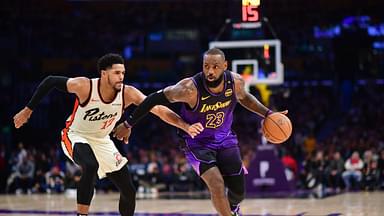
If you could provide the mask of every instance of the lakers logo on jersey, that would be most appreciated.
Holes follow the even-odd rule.
[[[232,96],[233,92],[232,89],[227,89],[225,92],[225,97],[229,97]]]
[[[202,113],[209,111],[217,111],[218,109],[222,109],[227,107],[231,104],[231,100],[227,100],[229,101],[219,102],[216,103],[211,105],[207,104],[202,104],[202,107],[200,111]]]

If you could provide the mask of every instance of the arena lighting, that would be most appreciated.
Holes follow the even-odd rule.
[[[384,49],[384,41],[377,41],[373,43],[372,46],[374,49]]]
[[[332,26],[324,27],[314,26],[313,29],[314,37],[317,38],[334,38],[342,34],[342,29],[349,29],[353,28],[366,29],[368,33],[369,36],[374,37],[379,37],[384,36],[384,23],[372,24],[370,24],[371,18],[368,16],[349,16],[345,18],[340,22],[341,23]]]

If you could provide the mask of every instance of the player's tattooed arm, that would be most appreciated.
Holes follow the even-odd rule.
[[[255,97],[247,91],[246,91],[245,87],[245,83],[244,79],[240,75],[236,73],[232,73],[233,77],[234,77],[235,89],[236,96],[239,103],[244,107],[252,112],[256,113],[262,117],[264,117],[268,115],[271,111],[265,106]]]
[[[157,105],[162,105],[167,106],[171,103],[178,102],[183,102],[187,103],[192,107],[196,103],[197,97],[196,99],[197,92],[193,85],[193,81],[190,79],[185,79],[173,86],[167,87],[163,90],[160,90],[151,94],[145,98],[140,98],[139,101],[133,102],[137,105],[140,104],[127,119],[126,122],[127,127],[131,127],[134,125]]]
[[[265,106],[255,97],[247,91],[246,91],[245,87],[245,83],[244,79],[240,75],[236,73],[232,73],[232,74],[234,78],[235,86],[235,90],[236,96],[240,104],[244,107],[252,112],[256,113],[262,117],[266,117],[273,112]],[[284,114],[288,114],[288,110],[285,110],[280,112],[280,113]]]
[[[195,106],[197,102],[197,90],[192,80],[192,78],[185,78],[176,84],[172,86],[167,87],[164,89],[164,93],[167,99],[172,103],[176,102],[180,102],[187,103],[191,108]]]
[[[196,123],[191,125],[182,120],[180,116],[168,108],[164,106],[159,105],[152,107],[151,105],[147,105],[143,108],[141,105],[145,99],[147,97],[137,89],[130,86],[126,86],[124,94],[125,94],[125,103],[128,107],[131,103],[132,104],[138,105],[139,112],[133,112],[135,120],[134,121],[135,123],[145,116],[147,112],[149,111],[158,116],[164,121],[171,125],[179,128],[183,130],[187,133],[192,137],[194,137],[200,133],[204,129],[200,123]],[[117,126],[114,130],[113,134],[117,139],[122,140],[126,143],[128,143],[128,139],[131,132],[131,128],[134,124],[127,122],[131,116],[125,121]],[[157,92],[152,94],[158,94]],[[147,108],[151,110],[147,111]]]

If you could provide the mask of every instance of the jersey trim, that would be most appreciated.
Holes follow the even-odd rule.
[[[73,154],[72,143],[69,138],[68,136],[68,132],[69,128],[72,124],[74,120],[77,110],[79,106],[79,102],[77,98],[74,105],[73,111],[71,115],[70,120],[69,119],[66,123],[66,127],[63,130],[62,137],[62,141],[65,145],[65,149],[66,148],[68,152],[71,157],[72,158],[73,158]]]
[[[125,108],[125,86],[123,83],[122,92],[122,98],[121,96],[122,100],[122,114],[121,115],[123,116]]]
[[[91,98],[93,85],[92,86],[92,81],[93,80],[89,79],[90,83],[90,90],[87,98],[83,103],[79,103],[79,104],[81,107],[85,107],[89,102]],[[77,98],[79,101],[80,102],[79,98]]]
[[[100,100],[105,104],[111,104],[114,100],[115,102],[116,97],[117,97],[119,92],[117,91],[115,92],[115,96],[113,98],[110,102],[106,102],[102,97],[100,91],[100,77],[97,82],[97,90]]]

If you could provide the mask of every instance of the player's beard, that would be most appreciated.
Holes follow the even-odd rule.
[[[109,78],[108,76],[108,84],[113,87],[113,88],[116,92],[120,92],[121,90],[121,86],[120,88],[116,86],[120,83],[118,82],[117,81],[114,85]]]
[[[207,87],[211,88],[215,88],[219,86],[221,83],[224,77],[224,72],[219,78],[213,81],[209,81],[205,76],[204,74],[204,77]]]

